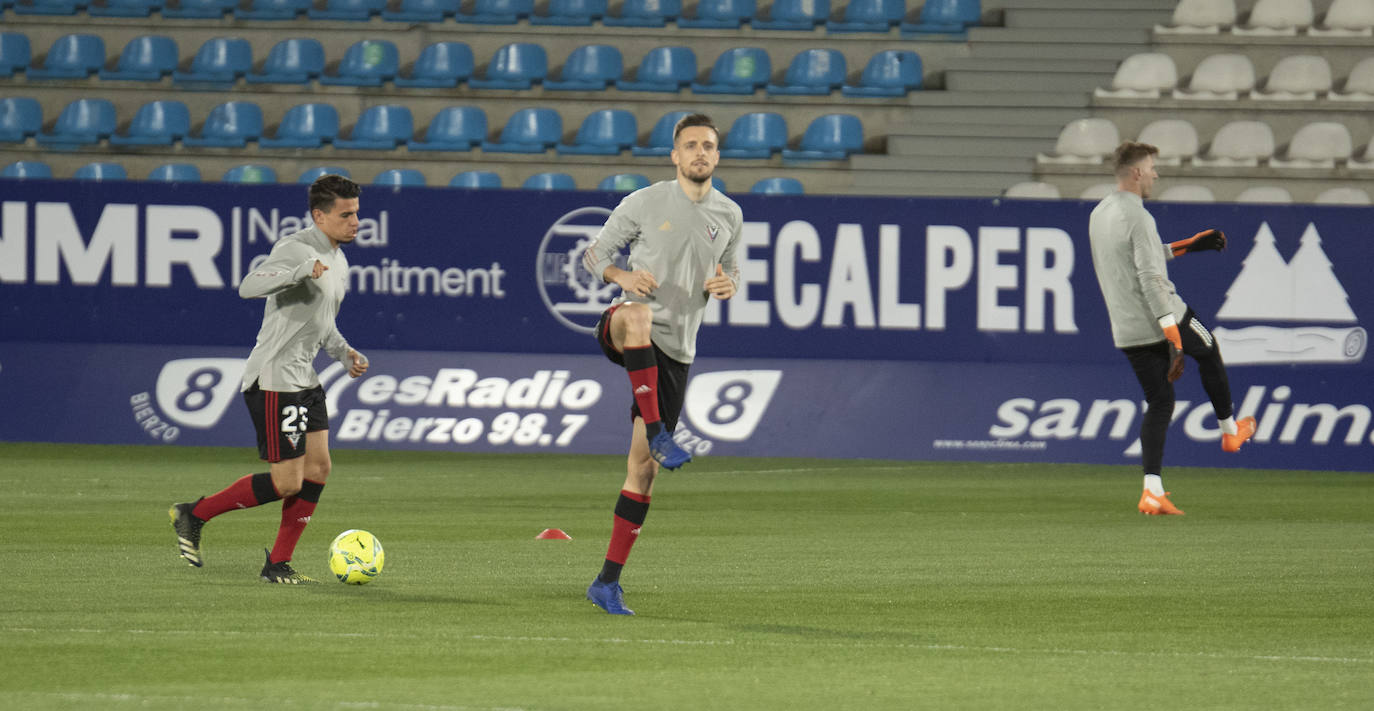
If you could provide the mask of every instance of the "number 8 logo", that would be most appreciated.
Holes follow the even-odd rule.
[[[724,441],[743,441],[751,436],[764,415],[781,380],[782,370],[738,370],[697,374],[692,377],[686,392],[684,411],[696,431],[706,437]]]

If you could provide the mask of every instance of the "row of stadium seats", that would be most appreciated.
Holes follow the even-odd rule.
[[[922,86],[922,60],[913,50],[878,51],[867,63],[855,84],[849,86],[845,56],[835,49],[809,49],[799,52],[791,61],[780,84],[772,82],[772,63],[766,50],[750,47],[733,48],[719,55],[706,82],[699,82],[696,55],[690,47],[664,46],[649,51],[638,66],[633,79],[624,79],[624,60],[618,47],[601,44],[583,45],[572,50],[557,79],[550,76],[546,49],[537,43],[510,43],[498,49],[479,77],[472,48],[464,42],[443,41],[424,46],[408,74],[402,74],[397,46],[389,40],[363,39],[350,46],[333,71],[327,73],[324,46],[315,38],[287,38],[276,43],[256,72],[249,40],[239,37],[217,37],[203,42],[184,72],[179,68],[181,60],[176,39],[162,35],[144,35],[128,40],[113,68],[108,68],[104,39],[92,34],[67,34],[55,40],[40,65],[32,63],[32,51],[27,36],[16,32],[0,33],[0,78],[24,72],[29,79],[81,79],[94,75],[106,80],[161,81],[169,75],[175,83],[232,84],[243,78],[247,83],[380,86],[389,81],[398,87],[453,88],[464,82],[472,89],[526,90],[537,84],[551,90],[601,91],[613,86],[621,90],[675,92],[687,87],[700,94],[751,94],[762,88],[772,94],[826,95],[840,89],[846,96],[875,97],[901,96]]]
[[[249,183],[278,183],[277,173],[269,165],[245,164],[230,168],[222,178],[222,182]],[[168,182],[201,182],[201,170],[193,163],[168,163],[156,167],[149,174],[146,180]],[[112,162],[92,162],[77,168],[71,177],[78,180],[128,180],[130,175],[121,164]],[[16,161],[0,169],[0,179],[50,179],[54,177],[51,167],[42,161]],[[544,172],[531,175],[519,186],[524,189],[549,190],[578,190],[574,177],[562,172]],[[457,173],[447,184],[451,187],[476,188],[503,188],[501,177],[495,172],[475,170]],[[423,186],[427,184],[424,176],[418,169],[386,169],[373,178],[372,185],[391,186]],[[595,190],[629,192],[651,185],[650,179],[642,174],[622,173],[608,176],[598,182]],[[802,183],[795,178],[775,177],[758,180],[751,188],[750,193],[799,195],[804,193]],[[335,166],[320,166],[303,172],[296,182],[309,183],[322,175],[333,173],[352,177],[346,168]],[[713,177],[713,184],[718,190],[725,191],[725,182]]]
[[[370,107],[361,113],[346,138],[341,132],[338,110],[328,103],[296,104],[285,112],[273,136],[265,136],[262,109],[252,101],[229,101],[212,108],[197,133],[192,134],[190,112],[182,101],[157,99],[141,106],[123,133],[116,133],[118,122],[114,104],[106,99],[76,99],[64,107],[49,131],[42,131],[41,105],[31,97],[0,98],[0,142],[25,142],[30,136],[46,149],[96,144],[105,139],[113,146],[169,146],[245,148],[252,141],[264,148],[320,148],[328,144],[340,149],[393,150],[403,146],[412,151],[469,151],[475,148],[497,153],[543,153],[613,155],[629,150],[635,155],[667,155],[671,150],[673,126],[687,111],[668,112],[657,121],[644,146],[636,145],[639,133],[636,116],[624,109],[602,109],[586,116],[571,143],[564,143],[563,117],[554,109],[541,107],[521,109],[511,115],[495,141],[489,140],[487,116],[479,106],[450,106],[436,113],[422,137],[416,140],[412,112],[405,105],[389,104]],[[722,157],[766,159],[779,152],[787,160],[838,160],[863,150],[862,120],[851,114],[828,114],[815,118],[801,135],[796,150],[788,147],[789,135],[785,117],[772,111],[740,115],[722,140]]]
[[[1260,185],[1246,188],[1229,202],[1246,203],[1286,204],[1295,202],[1289,190],[1280,186]],[[1325,190],[1316,196],[1314,203],[1338,205],[1368,205],[1372,202],[1369,193],[1362,188],[1350,187],[1333,187]],[[1016,184],[1005,191],[1004,197],[1027,199],[1059,199],[1064,197],[1056,185],[1043,182],[1029,181]],[[1216,202],[1212,189],[1199,185],[1185,184],[1169,187],[1156,198],[1163,201],[1182,202]],[[1116,189],[1114,183],[1100,183],[1085,189],[1077,198],[1085,200],[1099,200]]]
[[[1200,167],[1254,167],[1263,163],[1271,167],[1292,168],[1333,169],[1340,163],[1352,169],[1374,170],[1374,139],[1369,142],[1361,158],[1354,155],[1355,144],[1349,129],[1343,124],[1331,121],[1314,121],[1300,127],[1291,138],[1282,154],[1277,153],[1273,130],[1266,122],[1254,120],[1234,120],[1219,128],[1205,151],[1201,151],[1197,131],[1191,123],[1178,119],[1161,119],[1148,124],[1136,140],[1157,146],[1160,150],[1158,161],[1161,165],[1180,165],[1184,163]],[[1122,141],[1116,124],[1105,118],[1086,118],[1072,121],[1060,132],[1053,153],[1037,155],[1037,162],[1044,164],[1101,164]]]
[[[1156,34],[1216,34],[1223,31],[1245,36],[1294,36],[1301,32],[1310,37],[1331,37],[1370,36],[1374,31],[1374,6],[1366,0],[1333,0],[1321,20],[1317,22],[1315,9],[1311,0],[1256,0],[1244,22],[1240,21],[1235,0],[1181,0],[1174,10],[1170,24],[1154,27]]]
[[[830,32],[887,32],[896,27],[905,35],[962,35],[967,27],[978,24],[981,14],[981,0],[924,0],[916,22],[906,22],[906,0],[847,0],[839,19],[832,19],[831,0],[773,0],[765,18],[758,11],[756,0],[701,0],[693,17],[683,17],[683,0],[626,0],[618,6],[618,14],[611,14],[608,0],[550,0],[544,14],[535,14],[535,0],[476,0],[471,13],[463,12],[461,0],[393,0],[389,9],[387,0],[325,0],[317,6],[310,0],[105,0],[0,0],[0,7],[11,6],[17,15],[71,15],[85,12],[95,16],[147,17],[156,10],[164,18],[222,18],[231,14],[238,20],[294,20],[298,18],[364,21],[380,16],[381,20],[412,23],[440,23],[448,19],[467,24],[515,24],[587,26],[597,22],[606,26],[663,27],[670,21],[683,28],[737,29],[746,24],[757,30],[811,31],[823,25]]]
[[[1114,75],[1110,89],[1098,88],[1094,95],[1099,98],[1157,98],[1167,93],[1176,99],[1233,100],[1241,98],[1288,101],[1324,98],[1339,101],[1374,101],[1374,53],[1357,63],[1346,78],[1341,91],[1335,91],[1332,68],[1327,58],[1313,54],[1283,56],[1275,65],[1262,86],[1257,82],[1255,67],[1246,55],[1235,53],[1218,53],[1205,57],[1198,65],[1185,87],[1180,85],[1177,67],[1168,54],[1152,52],[1133,55],[1125,59]],[[1374,9],[1374,2],[1367,3]]]

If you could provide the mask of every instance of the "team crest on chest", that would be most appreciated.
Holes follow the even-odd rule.
[[[719,227],[713,225],[709,225],[707,229],[709,240],[712,242],[714,242],[719,232]]]

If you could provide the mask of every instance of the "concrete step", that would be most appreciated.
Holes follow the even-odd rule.
[[[986,125],[963,123],[929,123],[908,127],[903,127],[901,131],[889,133],[889,137],[935,137],[939,138],[954,137],[964,137],[985,138],[991,133]],[[998,137],[1026,139],[1056,139],[1061,127],[1055,124],[1039,124],[1018,123],[999,126],[995,132]]]
[[[974,27],[969,29],[968,38],[971,43],[994,41],[1040,45],[1061,44],[1145,45],[1149,44],[1152,27],[1147,26],[1139,28],[1111,29],[1080,29]]]
[[[982,91],[1035,91],[1039,90],[1063,92],[1077,91],[1091,93],[1095,88],[1110,86],[1113,72],[1096,72],[984,71],[950,70],[945,73],[945,83],[948,90],[953,91],[975,90]]]
[[[1092,10],[1112,9],[1129,10],[1165,10],[1172,12],[1179,0],[997,0],[995,4],[997,8],[1005,10],[1020,9],[1055,9]]]
[[[985,135],[978,136],[928,136],[890,135],[887,140],[887,155],[895,156],[1024,157],[1051,150],[1058,136],[1026,138],[1011,137],[1000,135]]]
[[[946,65],[946,70],[1034,72],[1093,72],[1114,74],[1119,62],[1115,59],[1075,59],[1018,57],[1014,58],[973,56],[968,58],[953,59]]]
[[[996,40],[983,40],[970,45],[973,56],[982,59],[1025,59],[1048,60],[1105,60],[1115,63],[1134,53],[1149,51],[1147,45],[1085,44],[1049,44],[1039,45],[1017,41],[1007,42]]]
[[[1039,108],[1060,107],[1087,107],[1090,102],[1081,92],[1027,91],[960,91],[934,90],[913,93],[909,95],[912,107],[990,108],[1029,107]]]
[[[1118,28],[1149,28],[1156,24],[1169,22],[1172,16],[1172,10],[1099,7],[1066,9],[1056,8],[1017,8],[1004,10],[1004,27],[1009,28],[1049,29],[1060,28],[1111,30]]]
[[[1033,157],[1004,156],[1000,157],[903,155],[865,155],[851,157],[851,171],[859,171],[898,172],[924,172],[931,171],[955,173],[1001,173],[1030,175],[1036,167]]]
[[[999,187],[989,186],[928,185],[915,187],[911,186],[892,186],[888,185],[858,186],[848,188],[845,193],[849,195],[924,197],[998,197],[1008,188],[1019,180],[1008,185]]]
[[[1016,183],[1031,180],[1030,173],[1004,172],[889,171],[855,174],[854,188],[861,191],[878,190],[883,194],[920,194],[920,191],[931,190],[950,191],[941,194],[998,194]]]
[[[1019,124],[1062,128],[1068,121],[1089,116],[1085,92],[1084,107],[1013,107],[1003,110],[975,110],[964,107],[944,107],[914,108],[905,115],[910,123],[904,125],[893,122],[890,126],[892,132],[905,132],[907,127],[935,123],[961,123],[990,128],[988,132],[991,136],[1007,124],[1010,116]]]

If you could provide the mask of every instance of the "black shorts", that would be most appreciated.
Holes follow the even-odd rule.
[[[650,343],[653,347],[658,369],[657,392],[660,416],[661,420],[668,431],[675,430],[685,399],[685,392],[688,380],[690,365],[679,362],[669,357],[654,344]],[[610,339],[609,330],[610,315],[619,307],[618,303],[604,311],[595,329],[597,341],[607,358],[623,368],[624,364],[623,353],[617,350]],[[630,420],[642,416],[637,405],[632,396],[630,408]]]
[[[302,457],[306,452],[306,432],[329,430],[325,392],[320,386],[304,391],[280,392],[261,390],[256,382],[243,395],[255,427],[260,458],[268,462],[276,462]]]

